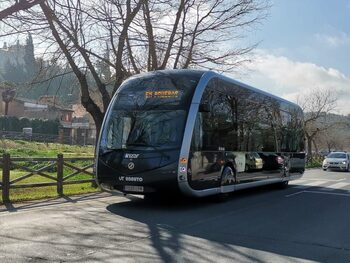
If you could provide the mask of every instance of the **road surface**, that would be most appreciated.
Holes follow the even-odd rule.
[[[0,213],[0,262],[228,262],[350,262],[350,173],[342,172],[325,172],[321,170],[308,170],[301,180],[294,181],[287,190],[278,190],[271,187],[263,187],[234,193],[226,202],[218,203],[212,199],[184,200],[173,203],[146,201],[141,198],[103,195],[103,197],[82,199],[60,204],[49,202],[43,202],[38,205],[28,204],[5,208]]]

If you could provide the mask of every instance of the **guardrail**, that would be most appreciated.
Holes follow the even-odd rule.
[[[10,201],[10,189],[29,188],[51,186],[56,186],[58,195],[60,196],[64,195],[63,190],[63,185],[86,183],[90,182],[94,184],[95,182],[92,170],[94,163],[94,157],[64,158],[62,154],[58,154],[56,158],[29,158],[11,157],[10,154],[5,153],[0,161],[0,165],[2,166],[2,180],[0,180],[0,190],[2,190],[2,200],[4,203]],[[23,183],[23,181],[36,175],[38,175],[47,179],[51,180],[51,182]],[[75,177],[80,174],[88,175],[90,179],[71,180]],[[10,175],[14,171],[20,171],[26,173],[14,178]],[[41,164],[39,168],[36,168],[32,165],[25,165],[27,163]],[[80,167],[73,164],[77,162],[84,166]]]

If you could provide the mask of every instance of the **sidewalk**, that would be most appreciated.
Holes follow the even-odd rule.
[[[123,196],[120,194],[114,194],[103,192],[99,192],[95,193],[84,194],[71,196],[66,196],[55,198],[38,200],[34,200],[15,203],[0,204],[0,213],[7,212],[16,212],[22,210],[30,209],[35,208],[41,208],[53,206],[55,205],[70,204],[80,203],[92,200],[111,197],[114,196]]]

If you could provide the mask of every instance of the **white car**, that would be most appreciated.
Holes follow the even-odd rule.
[[[339,169],[345,171],[350,171],[350,154],[349,154],[345,152],[332,152],[326,156],[323,162],[322,167],[325,172],[328,169]]]

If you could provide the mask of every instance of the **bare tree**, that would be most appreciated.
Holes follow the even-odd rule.
[[[324,132],[335,125],[328,119],[329,115],[328,114],[334,111],[336,107],[337,97],[333,90],[327,89],[315,88],[297,99],[297,103],[300,105],[304,112],[304,131],[307,142],[307,151],[309,160],[312,160],[313,153],[312,152],[312,146],[315,142],[315,138],[321,133]]]
[[[326,148],[328,152],[332,151],[333,150],[344,150],[346,138],[342,137],[344,136],[339,136],[339,135],[336,131],[336,129],[332,128],[334,129],[330,129],[322,134],[320,139],[327,148]]]
[[[73,0],[47,0],[40,3],[40,7],[9,18],[18,24],[17,30],[34,30],[37,36],[49,47],[58,47],[59,51],[52,54],[62,54],[79,81],[81,93],[81,102],[94,119],[98,132],[101,127],[103,116],[113,94],[127,77],[142,72],[170,68],[203,68],[230,71],[247,61],[247,56],[255,46],[241,46],[239,39],[244,38],[244,32],[263,19],[269,6],[267,1],[263,0],[182,0],[178,1],[166,0],[104,0],[100,1],[94,0],[89,1]],[[110,69],[111,75],[108,81],[97,72],[103,63]],[[106,46],[109,51],[106,57]]]
[[[9,4],[11,5],[7,7],[0,11],[0,21],[17,12],[21,11],[26,10],[38,4],[44,0],[19,0],[14,1],[10,1],[15,3]]]
[[[9,82],[2,82],[4,83],[0,83],[0,88],[3,89],[2,94],[1,93],[3,102],[5,102],[5,108],[4,115],[6,116],[8,115],[8,111],[9,103],[14,99],[16,92],[15,86],[13,83]]]
[[[350,145],[349,144],[349,135],[348,131],[349,127],[348,126],[349,122],[347,117],[341,115],[333,114],[327,114],[327,118],[330,128],[321,132],[316,136],[314,141],[316,146],[320,149],[326,150],[328,152],[335,150],[349,150]]]

